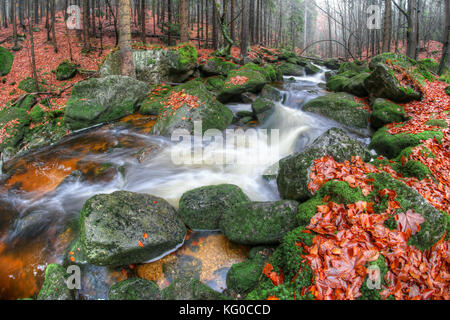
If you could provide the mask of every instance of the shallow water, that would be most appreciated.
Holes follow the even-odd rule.
[[[29,297],[37,294],[43,281],[43,273],[47,264],[62,261],[66,248],[77,235],[77,223],[80,209],[86,200],[96,194],[124,190],[151,194],[164,198],[177,208],[180,196],[186,191],[202,186],[226,183],[238,185],[253,201],[270,201],[279,199],[276,182],[263,179],[262,175],[268,167],[294,152],[302,151],[324,132],[337,124],[332,121],[301,111],[301,107],[309,100],[325,93],[318,85],[325,82],[324,71],[316,75],[301,77],[285,81],[282,87],[284,97],[282,102],[277,104],[275,113],[264,123],[256,127],[256,133],[279,129],[279,142],[275,146],[259,135],[255,144],[218,150],[207,144],[203,145],[203,162],[194,164],[174,164],[172,157],[174,151],[187,148],[169,139],[147,134],[155,121],[154,117],[129,116],[116,123],[77,133],[54,145],[29,154],[6,166],[9,175],[1,188],[0,204],[0,299],[13,299]],[[220,292],[226,287],[225,276],[231,265],[246,259],[249,247],[233,245],[219,232],[190,232],[183,246],[175,252],[156,262],[116,269],[91,266],[83,267],[81,299],[105,299],[110,285],[127,277],[136,275],[156,281],[160,287],[168,286],[175,273],[194,272],[195,276]],[[239,164],[207,164],[208,159],[231,154],[242,160]],[[251,110],[251,106],[247,104],[232,104],[231,111]],[[264,159],[264,163],[253,163],[255,158]]]

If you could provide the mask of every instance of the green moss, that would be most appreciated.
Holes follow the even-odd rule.
[[[215,77],[210,77],[206,79],[205,83],[207,90],[214,92],[216,92],[223,88],[223,87],[225,83],[225,78],[222,76],[213,76]]]
[[[342,92],[348,78],[342,75],[338,75],[331,77],[327,82],[327,90],[335,92]]]
[[[450,95],[450,86],[446,87],[446,90],[445,91],[447,95]]]
[[[372,127],[377,128],[377,129],[391,123],[397,123],[402,122],[406,120],[406,116],[403,107],[384,99],[376,99],[372,106],[371,123]]]
[[[56,264],[49,264],[46,269],[45,274],[45,280],[43,285],[37,297],[38,300],[73,300],[74,296],[73,291],[69,289],[66,283],[66,279],[67,275],[66,271],[60,265]]]
[[[226,280],[227,288],[233,292],[238,294],[245,295],[257,287],[262,275],[262,271],[264,267],[266,262],[264,258],[257,254],[253,259],[249,259],[243,262],[239,263],[233,265],[227,274]]]
[[[10,72],[14,58],[14,55],[6,49],[2,47],[0,47],[0,76],[4,76],[8,74]]]
[[[114,284],[110,289],[108,296],[108,300],[160,300],[161,298],[160,290],[159,289],[155,282],[144,279],[138,278],[130,278]]]
[[[387,128],[382,128],[377,131],[373,137],[369,147],[375,149],[378,153],[383,155],[391,159],[397,157],[405,148],[417,146],[421,144],[421,141],[430,139],[435,137],[439,142],[443,137],[443,133],[440,131],[426,131],[416,134],[401,133],[399,134],[393,135],[389,133]]]
[[[56,70],[56,78],[61,81],[73,78],[77,72],[77,66],[69,61],[67,60],[66,60],[61,63],[58,66]]]
[[[418,63],[434,73],[437,73],[439,69],[439,63],[434,60],[435,59],[429,58],[425,58],[427,59],[418,60]]]
[[[361,291],[362,296],[357,299],[360,300],[381,300],[380,293],[387,284],[385,278],[385,276],[388,271],[388,267],[385,260],[384,256],[380,255],[377,260],[366,264],[366,268],[373,271],[375,279],[369,279],[369,275],[365,278],[361,286],[360,293]]]
[[[180,69],[184,69],[187,65],[194,63],[196,64],[197,63],[198,55],[196,48],[189,44],[180,44],[178,48],[178,52],[180,55],[179,65]]]
[[[440,78],[440,80],[447,83],[448,84],[450,84],[450,72],[448,69]]]
[[[32,111],[30,117],[31,117],[31,121],[35,123],[38,123],[44,120],[45,116],[45,111],[38,105],[32,109]]]
[[[27,77],[19,83],[18,88],[25,91],[29,93],[37,92],[36,89],[36,84],[33,78],[29,77]],[[41,84],[40,86],[39,84],[39,91],[43,91],[44,89]]]
[[[440,127],[445,129],[448,128],[448,125],[446,120],[442,119],[430,119],[424,124],[431,126],[435,126]]]
[[[225,296],[215,291],[195,278],[177,278],[167,287],[163,289],[161,293],[164,300],[224,300],[227,298]]]
[[[139,109],[139,113],[146,115],[159,115],[163,106],[164,99],[172,92],[172,87],[168,85],[153,85],[150,93],[141,104]]]

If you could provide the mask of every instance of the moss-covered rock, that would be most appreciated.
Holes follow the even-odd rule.
[[[180,219],[175,209],[163,199],[145,194],[139,194],[123,191],[118,191],[111,194],[103,194],[97,195],[87,200],[82,209],[80,223],[80,240],[82,244],[82,249],[89,263],[97,265],[125,265],[148,261],[162,255],[175,248],[184,241],[186,230],[184,224]]]
[[[361,295],[357,300],[372,300],[370,301],[381,300],[380,293],[387,284],[385,278],[388,268],[385,257],[381,254],[378,259],[375,261],[367,263],[366,267],[369,271],[370,276],[366,276],[362,284],[360,289]]]
[[[139,113],[146,115],[159,115],[163,107],[162,103],[167,96],[172,91],[172,87],[168,85],[154,85],[151,92],[142,102],[139,108]]]
[[[355,95],[359,97],[365,97],[369,95],[369,93],[365,86],[365,80],[371,75],[368,73],[363,72],[348,79],[345,83],[342,89],[342,91]]]
[[[154,84],[158,84],[166,82],[182,83],[192,76],[197,67],[197,61],[198,55],[196,49],[192,46],[188,44],[182,44],[176,47],[162,48],[157,48],[150,50],[139,50],[133,51],[133,59],[137,79]],[[110,53],[100,69],[100,73],[102,77],[113,75],[121,75],[120,50]]]
[[[38,123],[44,120],[46,112],[45,114],[45,112],[39,104],[32,109],[30,116],[32,122],[37,123]]]
[[[262,124],[272,115],[275,110],[275,104],[273,101],[266,99],[262,98],[258,98],[252,103],[252,107],[253,115],[257,118],[259,123]]]
[[[334,92],[343,92],[343,89],[345,85],[348,80],[348,78],[344,76],[338,75],[334,75],[329,78],[326,85],[327,90]]]
[[[204,64],[200,66],[200,70],[204,76],[214,76],[218,75],[227,76],[228,72],[230,71],[238,68],[238,66],[233,63],[221,60],[222,59],[216,57],[209,60]]]
[[[18,88],[28,93],[31,93],[38,92],[37,88],[36,87],[36,83],[34,79],[30,77],[28,77],[23,80],[19,82]],[[40,83],[39,85],[39,91],[44,91],[44,89],[42,85]]]
[[[372,127],[376,129],[383,127],[388,124],[393,123],[397,123],[402,122],[407,120],[407,118],[403,107],[384,99],[378,98],[372,104],[372,112],[370,120]]]
[[[320,72],[320,68],[315,65],[312,63],[308,61],[304,66],[305,72],[308,75],[312,75],[317,73]]]
[[[280,68],[283,75],[288,76],[304,76],[305,74],[305,68],[296,64],[295,64],[287,62],[285,63],[283,63]]]
[[[256,288],[259,282],[262,275],[262,271],[266,262],[265,258],[257,254],[254,258],[233,265],[228,272],[226,277],[227,289],[235,294],[246,295],[252,290]]]
[[[278,201],[274,202],[253,202],[241,203],[231,210],[224,213],[220,222],[220,229],[230,241],[242,244],[251,245],[256,245],[275,244],[279,243],[285,234],[296,227],[295,220],[298,204],[296,201]]]
[[[207,186],[191,190],[183,194],[179,203],[179,213],[181,218],[190,229],[211,230],[215,230],[219,229],[219,220],[226,211],[232,210],[241,203],[250,201],[240,188],[234,185],[224,185]]]
[[[331,58],[324,61],[324,66],[332,70],[339,70],[340,66],[340,64],[339,60],[334,58]]]
[[[139,105],[144,100],[150,89],[148,84],[126,76],[109,76],[104,78],[94,78],[76,83],[72,90],[70,98],[66,104],[65,122],[71,130],[76,130],[119,119],[127,115],[134,113]]]
[[[342,129],[332,128],[321,136],[306,150],[302,153],[298,153],[283,159],[279,163],[280,167],[277,180],[278,189],[283,199],[291,199],[299,201],[304,201],[310,198],[312,195],[308,188],[310,169],[314,163],[314,160],[326,156],[332,157],[339,162],[350,161],[353,156],[361,156],[364,160],[368,161],[371,156],[369,151],[359,142],[350,138]]]
[[[266,84],[262,90],[261,93],[260,97],[266,99],[277,102],[280,102],[283,98],[283,96],[281,92],[276,88],[268,84]]]
[[[448,124],[446,120],[442,119],[431,119],[424,123],[426,124],[426,125],[439,127],[444,129],[448,128]]]
[[[61,81],[73,78],[76,74],[78,70],[77,71],[77,66],[69,61],[66,60],[61,63],[58,66],[56,70],[56,78]]]
[[[410,147],[414,147],[420,145],[421,141],[430,139],[436,137],[440,141],[444,134],[440,131],[424,131],[420,133],[415,134],[403,133],[393,135],[389,133],[387,128],[385,127],[378,130],[372,138],[369,148],[375,149],[378,153],[383,155],[391,159],[397,157],[403,149]]]
[[[162,298],[165,300],[224,300],[227,298],[201,282],[197,279],[187,278],[177,278],[167,287],[162,290]]]
[[[117,283],[111,286],[108,296],[108,300],[161,300],[161,294],[159,289],[157,285],[152,281],[140,278],[130,278]]]
[[[74,295],[73,290],[69,289],[66,283],[67,273],[60,265],[56,264],[49,264],[45,271],[45,280],[43,285],[37,297],[38,300],[74,300]]]
[[[202,81],[198,80],[193,80],[181,85],[173,88],[173,91],[167,94],[164,98],[160,100],[161,108],[160,116],[152,129],[152,134],[166,136],[170,136],[176,129],[184,129],[192,134],[194,130],[194,121],[202,121],[202,133],[210,129],[224,130],[228,125],[232,123],[233,118],[233,114],[228,108],[218,101],[215,98],[206,88]],[[176,109],[167,101],[173,93],[178,93],[183,91],[183,94],[192,96],[191,99],[184,100],[182,105]]]
[[[11,52],[6,49],[2,47],[0,47],[0,76],[4,76],[8,74],[10,72],[14,58],[14,56]]]
[[[261,91],[265,84],[271,81],[269,78],[270,74],[265,72],[264,68],[258,66],[252,63],[250,63],[238,69],[230,71],[226,79],[224,85],[219,92],[217,96],[218,100],[224,103],[232,101],[240,101],[241,98],[241,94],[247,92],[258,93]],[[246,80],[242,83],[234,81],[239,78]]]
[[[331,93],[324,96],[319,97],[309,101],[304,105],[303,110],[309,112],[313,112],[332,119],[350,128],[363,129],[368,128],[370,115],[368,111],[364,109],[364,105],[359,103],[354,100],[354,96],[344,93]]]
[[[205,80],[205,85],[207,89],[208,90],[214,93],[217,93],[224,86],[225,82],[225,77],[221,76],[212,76],[214,77],[210,77]]]
[[[445,91],[447,95],[450,95],[450,86],[447,86]]]

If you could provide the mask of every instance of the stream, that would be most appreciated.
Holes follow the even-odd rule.
[[[181,195],[185,192],[198,187],[225,183],[238,185],[254,201],[271,201],[280,199],[275,180],[264,180],[263,175],[269,164],[214,165],[210,164],[175,165],[171,159],[172,150],[181,146],[167,138],[148,135],[156,117],[132,115],[118,122],[72,134],[59,143],[29,153],[5,165],[8,175],[2,179],[0,199],[0,299],[12,299],[32,297],[38,293],[43,281],[45,268],[50,263],[61,263],[68,246],[77,236],[79,213],[85,201],[94,195],[122,190],[151,194],[165,199],[177,208]],[[189,231],[184,244],[181,248],[158,261],[121,268],[111,268],[86,265],[82,266],[82,288],[79,292],[81,299],[106,299],[109,287],[114,283],[132,276],[138,276],[154,281],[162,288],[168,285],[175,276],[184,273],[194,276],[218,291],[224,291],[226,274],[232,265],[247,258],[249,248],[231,243],[218,231]],[[331,127],[342,127],[335,122],[319,116],[301,111],[302,106],[308,101],[327,92],[323,88],[326,70],[322,68],[320,73],[312,76],[296,77],[285,77],[285,82],[277,84],[284,97],[282,102],[277,104],[274,113],[264,124],[248,124],[243,129],[279,129],[278,153],[262,155],[272,164],[295,152],[300,152]],[[251,104],[229,104],[231,111],[251,111]],[[265,148],[256,150],[244,150],[238,149],[232,152],[254,154]],[[215,151],[205,147],[203,157],[213,157]],[[258,140],[258,144],[268,143],[263,140]]]

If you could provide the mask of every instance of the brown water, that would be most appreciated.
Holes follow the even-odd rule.
[[[77,225],[80,209],[86,200],[96,194],[124,190],[146,193],[162,197],[177,208],[179,199],[184,192],[200,186],[228,183],[237,184],[253,201],[269,201],[279,199],[275,181],[266,181],[261,177],[268,166],[241,165],[176,165],[171,162],[170,153],[178,145],[168,139],[148,134],[155,122],[155,117],[132,115],[116,123],[81,132],[66,138],[58,144],[30,153],[5,165],[6,177],[0,187],[0,299],[12,299],[33,297],[38,293],[43,281],[43,274],[47,265],[54,262],[61,263],[68,246],[78,234]],[[224,290],[226,273],[233,264],[245,260],[248,255],[249,248],[231,243],[219,231],[195,232],[190,231],[183,246],[176,251],[155,262],[118,268],[110,268],[87,265],[82,266],[82,287],[80,299],[106,299],[109,287],[117,281],[136,276],[155,281],[162,288],[167,286],[174,277],[183,273],[197,278],[219,291]],[[279,155],[267,155],[273,163],[295,151],[302,150],[335,123],[304,113],[300,109],[301,105],[308,100],[324,93],[316,85],[323,80],[323,73],[314,77],[301,78],[283,85],[286,92],[284,105],[280,104],[269,121],[258,128],[280,129]],[[249,109],[251,105],[230,105],[231,110]]]

